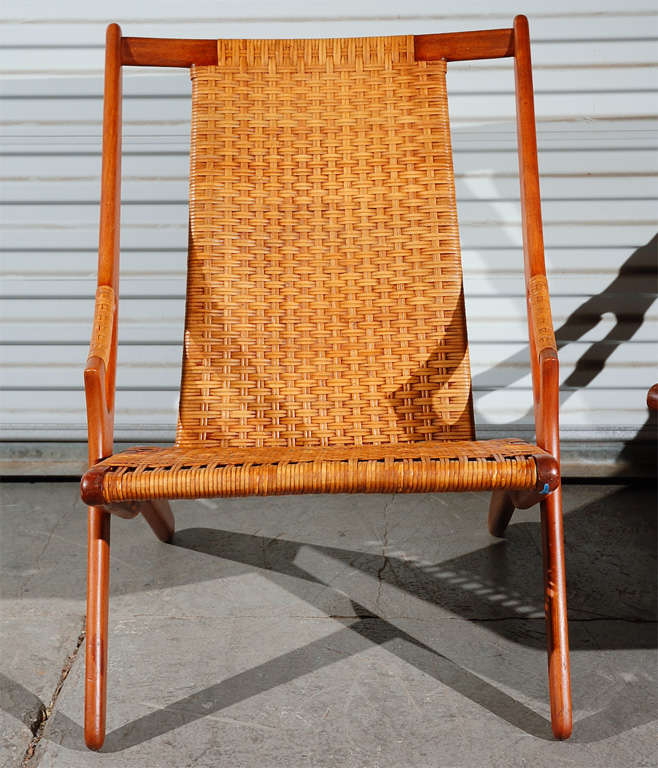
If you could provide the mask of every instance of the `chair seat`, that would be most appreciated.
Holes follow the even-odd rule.
[[[374,446],[359,446],[228,448],[216,447],[192,448],[181,446],[164,448],[140,447],[111,456],[90,469],[82,479],[82,498],[90,505],[165,498],[170,499],[311,493],[472,491],[502,489],[516,490],[537,489],[546,493],[557,485],[557,462],[550,454],[536,446],[516,439],[482,441],[420,442]]]

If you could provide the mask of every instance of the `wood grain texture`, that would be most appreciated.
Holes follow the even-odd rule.
[[[430,61],[442,59],[448,61],[459,61],[500,58],[513,56],[514,52],[513,44],[514,38],[512,29],[505,29],[452,33],[420,35],[415,35],[415,56],[418,61]]]
[[[528,304],[532,329],[532,335],[537,355],[545,349],[557,350],[554,332],[547,279],[544,274],[535,274],[528,280]]]
[[[119,25],[113,24],[106,29],[105,94],[103,118],[103,161],[102,165],[97,306],[90,352],[84,374],[87,409],[89,459],[90,467],[112,451],[117,337],[117,300],[118,294],[121,161],[121,75],[120,52],[121,31]],[[100,750],[105,736],[107,685],[110,538],[110,515],[104,508],[91,506],[88,515],[88,548],[84,731],[87,747]]]
[[[95,300],[95,309],[92,330],[92,336],[88,357],[96,357],[102,360],[107,371],[109,369],[112,350],[114,323],[117,306],[114,290],[111,286],[103,285],[97,288]]]
[[[500,29],[470,32],[417,35],[414,38],[416,60],[421,61],[443,60],[454,61],[507,57],[513,56],[513,29]],[[121,42],[121,63],[125,66],[186,67],[197,65],[215,65],[218,61],[215,39],[179,39],[124,37]]]
[[[130,37],[124,37],[121,42],[121,63],[125,66],[182,67],[190,67],[194,65],[211,65],[217,63],[216,40],[190,39],[192,40]]]
[[[542,531],[542,544],[544,567],[544,584],[547,637],[548,669],[552,729],[555,737],[561,740],[569,738],[572,732],[572,711],[566,593],[561,486],[541,503],[540,508]]]
[[[85,742],[90,749],[99,750],[105,738],[107,695],[108,625],[109,601],[110,522],[111,515],[102,508],[90,507],[88,514],[87,611],[85,645],[85,687],[84,726]]]

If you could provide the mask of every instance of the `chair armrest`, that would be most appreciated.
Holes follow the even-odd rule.
[[[91,340],[88,358],[98,357],[103,361],[106,371],[109,370],[116,313],[115,311],[116,305],[115,292],[111,286],[99,286],[96,292],[95,307]]]
[[[559,461],[559,363],[553,327],[547,280],[545,274],[539,273],[530,277],[527,282],[527,297],[530,340],[530,348],[535,356],[531,359],[535,408],[535,420],[537,444],[549,452]]]
[[[529,323],[536,356],[540,357],[543,350],[552,350],[557,352],[556,340],[554,334],[547,280],[545,274],[537,274],[529,278],[528,285],[528,297]]]
[[[84,378],[88,428],[89,462],[91,466],[111,452],[113,440],[114,401],[116,358],[116,331],[117,309],[115,291],[109,286],[99,286],[97,290],[91,341],[84,373]]]
[[[545,268],[537,152],[536,127],[528,26],[526,17],[516,16],[514,23],[514,60],[519,166],[525,272],[536,434],[537,444],[551,454],[559,463],[559,364],[551,314]]]
[[[545,348],[539,353],[537,366],[538,376],[538,396],[535,402],[535,421],[537,445],[552,454],[559,461],[560,456],[559,435],[559,363],[556,349]]]

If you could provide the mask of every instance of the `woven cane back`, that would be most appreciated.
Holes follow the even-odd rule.
[[[372,446],[406,442],[473,439],[471,392],[445,78],[445,62],[414,62],[413,36],[405,37],[332,40],[218,40],[218,66],[193,66],[190,220],[186,322],[177,446],[267,447]]]

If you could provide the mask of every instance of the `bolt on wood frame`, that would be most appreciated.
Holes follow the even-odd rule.
[[[117,345],[120,211],[122,66],[186,67],[217,64],[217,40],[186,40],[122,37],[120,26],[111,23],[107,30],[106,45],[98,285],[92,342],[84,374],[87,407],[90,468],[112,453]],[[558,410],[558,359],[552,324],[544,258],[528,19],[518,15],[510,29],[415,36],[415,59],[457,61],[510,57],[514,59],[525,278],[537,445],[559,460]],[[160,540],[169,541],[175,524],[167,501],[156,500],[89,507],[88,544],[88,594],[86,634],[85,739],[89,748],[100,749],[105,738],[110,539],[110,513],[129,518],[142,513]],[[535,491],[493,491],[489,514],[489,530],[493,535],[502,536],[515,508],[526,508],[540,501],[543,549],[551,719],[554,735],[561,740],[569,737],[572,726],[561,494],[561,486],[544,498]]]

